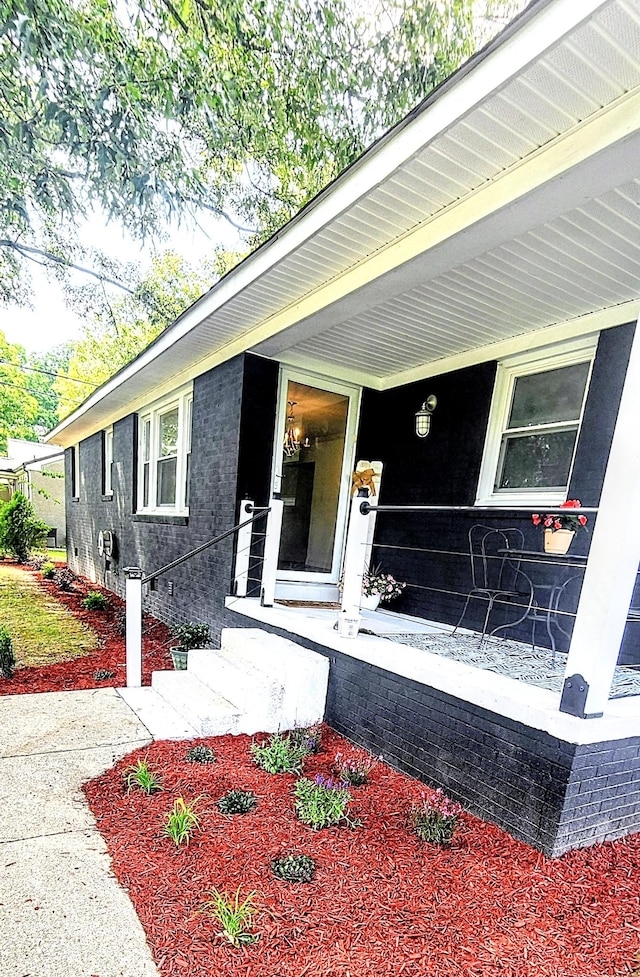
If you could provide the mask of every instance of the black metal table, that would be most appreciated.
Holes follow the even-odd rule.
[[[528,580],[534,599],[524,619],[532,621],[532,647],[535,648],[536,624],[543,623],[551,645],[552,653],[555,657],[556,639],[553,628],[557,628],[565,637],[569,637],[570,631],[564,629],[558,619],[561,613],[559,607],[562,596],[572,581],[578,578],[579,573],[566,573],[572,570],[583,571],[586,567],[586,556],[571,554],[552,554],[537,550],[531,550],[506,548],[498,551],[501,555],[518,562],[517,570]],[[560,583],[557,579],[550,582],[542,582],[533,574],[523,570],[522,563],[528,563],[538,568],[542,566],[561,567],[565,572]]]

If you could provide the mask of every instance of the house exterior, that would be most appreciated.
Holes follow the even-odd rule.
[[[0,503],[8,501],[16,491],[23,494],[32,502],[37,517],[50,527],[49,543],[62,548],[66,546],[65,492],[64,477],[65,462],[63,450],[51,444],[42,444],[21,439],[8,438],[8,456],[0,459]]]
[[[562,694],[393,644],[323,632],[285,607],[263,607],[257,596],[234,597],[234,535],[163,575],[144,591],[144,607],[166,621],[205,620],[212,628],[257,626],[289,636],[331,658],[327,722],[411,774],[442,786],[465,805],[551,855],[640,829],[640,722],[637,696],[609,697],[616,666],[640,666],[640,629],[634,620],[640,548],[640,443],[637,434],[640,388],[640,0],[534,0],[524,13],[303,209],[286,227],[230,272],[131,363],[93,394],[50,435],[66,448],[68,551],[71,567],[123,595],[126,566],[153,572],[243,521],[246,498],[263,507],[276,497],[284,501],[275,595],[296,602],[336,600],[343,566],[354,469],[368,460],[382,463],[370,559],[408,584],[393,610],[409,618],[456,625],[471,585],[467,535],[473,525],[520,529],[532,579],[552,595],[560,651],[568,654]],[[540,561],[542,537],[530,514],[555,512],[566,499],[580,499],[588,529],[575,537],[567,561]],[[480,629],[486,607],[472,600],[464,627]],[[98,553],[98,533],[113,532],[114,551]],[[532,621],[526,616],[516,635],[530,642]],[[502,606],[495,623],[509,623],[509,607]]]

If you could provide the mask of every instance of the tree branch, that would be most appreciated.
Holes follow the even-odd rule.
[[[220,208],[214,205],[206,203],[198,199],[185,197],[184,201],[204,210],[211,212],[224,219],[237,230],[243,233],[252,234],[256,234],[259,229],[244,226],[238,223]]]
[[[104,274],[85,267],[40,248],[24,245],[6,238],[0,238],[0,247],[10,248],[18,253],[23,257],[45,268],[48,262],[53,263],[69,269],[77,271],[95,278],[104,283],[110,284],[132,295],[136,294],[134,290],[119,281]],[[39,257],[46,260],[38,260]]]

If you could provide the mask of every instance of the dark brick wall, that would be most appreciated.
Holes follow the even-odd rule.
[[[597,832],[597,840],[609,841],[640,830],[640,738],[635,737],[622,740],[577,747],[566,794],[566,798],[554,851],[558,855],[571,848],[592,844],[594,832]]]
[[[326,648],[310,640],[296,637],[297,642],[330,658],[329,686],[325,718],[331,727],[395,767],[420,780],[443,789],[469,811],[504,828],[509,833],[551,856],[640,830],[640,738],[583,746],[575,745],[432,688]],[[256,622],[227,611],[227,627],[256,626]],[[290,638],[288,632],[260,624],[264,629]]]
[[[194,394],[189,517],[135,516],[136,418],[131,415],[114,425],[114,491],[112,500],[102,499],[102,434],[98,433],[80,444],[80,494],[77,502],[68,500],[70,561],[73,568],[122,595],[124,591],[123,567],[136,564],[149,573],[234,526],[237,506],[238,453],[245,358],[240,356],[195,379]],[[209,623],[216,635],[222,615],[224,599],[230,591],[233,542],[231,538],[159,578],[156,591],[145,588],[144,608],[169,623],[192,620]],[[108,565],[97,556],[96,540],[99,529],[110,529],[116,533],[117,557]]]

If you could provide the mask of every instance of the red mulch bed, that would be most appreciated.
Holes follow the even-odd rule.
[[[125,602],[111,592],[77,575],[71,591],[61,591],[55,581],[44,580],[40,572],[24,566],[20,568],[30,572],[41,588],[71,611],[74,616],[92,630],[98,637],[100,646],[89,654],[52,665],[18,668],[11,679],[0,678],[0,695],[74,690],[109,686],[122,687],[126,684],[126,656],[123,619]],[[152,670],[172,668],[169,646],[175,643],[167,626],[149,615],[145,615],[143,631],[143,684],[150,684]],[[101,591],[109,599],[108,607],[102,611],[88,611],[81,603],[89,591]],[[93,673],[102,669],[114,672],[113,678],[96,681]]]
[[[352,816],[363,819],[361,828],[338,827],[315,832],[296,821],[292,801],[293,775],[268,775],[250,763],[248,736],[227,736],[200,741],[214,747],[218,760],[210,765],[186,763],[187,743],[161,742],[134,753],[84,788],[109,848],[116,876],[131,895],[162,977],[493,977],[610,977],[632,973],[640,940],[640,834],[550,860],[497,828],[465,813],[450,849],[442,849],[420,842],[406,827],[407,810],[423,786],[379,763],[368,785],[353,789]],[[218,924],[202,909],[212,887],[229,892],[256,893],[258,943],[236,950],[217,934]],[[163,833],[163,819],[176,797],[198,798],[202,825],[188,847],[177,848]],[[145,756],[164,784],[164,792],[150,796],[123,790],[122,770],[133,758]],[[310,854],[318,864],[312,884],[283,882],[272,875],[270,861],[290,852]],[[256,791],[260,805],[248,815],[224,818],[215,803],[231,787]],[[337,750],[345,751],[345,740],[326,730],[322,753],[308,759],[304,773],[328,775]]]

